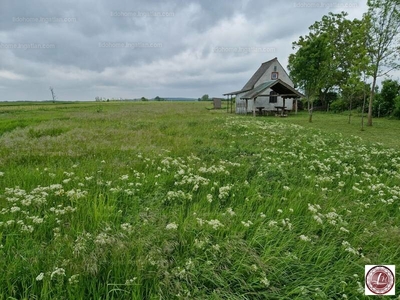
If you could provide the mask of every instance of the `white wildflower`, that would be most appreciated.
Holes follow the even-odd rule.
[[[232,208],[227,208],[227,213],[231,215],[232,216],[234,216],[236,214],[233,210]]]
[[[220,251],[220,246],[217,244],[216,244],[212,246],[213,249],[217,251]]]
[[[175,222],[171,223],[170,223],[166,225],[166,229],[169,230],[175,230],[179,227],[178,226]]]
[[[247,222],[243,221],[240,222],[244,225],[242,226],[249,227],[254,224],[249,220]]]
[[[316,206],[309,204],[308,205],[308,210],[314,213],[317,213],[318,212],[318,208]]]
[[[52,272],[50,277],[51,277],[52,280],[54,276],[65,276],[65,270],[62,268],[58,268],[57,266],[53,272]]]
[[[268,226],[271,227],[275,227],[277,225],[277,221],[272,220],[268,222]]]
[[[233,186],[228,184],[227,186],[220,187],[219,190],[219,196],[218,196],[220,200],[227,198],[229,195],[229,193],[232,187]]]
[[[204,224],[204,220],[200,218],[196,218],[198,224],[201,226]]]
[[[219,228],[220,227],[224,227],[224,226],[219,220],[215,219],[212,220],[206,222],[208,223],[208,224],[214,228],[212,229],[216,229],[215,230]]]
[[[259,281],[262,283],[267,287],[269,287],[270,283],[270,281],[265,277],[264,277]]]
[[[129,179],[129,175],[122,175],[120,178],[120,180],[128,180]]]
[[[121,229],[125,231],[130,232],[132,231],[132,225],[128,223],[125,223],[121,224]]]
[[[308,242],[312,241],[310,240],[312,239],[304,235],[300,235],[299,239],[300,237],[300,240]]]
[[[42,281],[44,277],[44,273],[42,272],[36,277],[36,281]]]
[[[79,282],[79,278],[78,280],[79,274],[75,274],[71,276],[68,280],[69,284],[74,285],[74,284],[78,284]]]
[[[17,206],[12,206],[14,207],[11,207],[10,211],[11,213],[18,212],[22,209],[21,208]]]
[[[317,215],[314,215],[313,218],[317,223],[322,224],[323,224],[323,220]]]
[[[207,194],[207,200],[210,204],[213,200],[213,196],[211,194]]]
[[[137,278],[135,277],[131,279],[127,279],[125,283],[125,285],[133,285]]]
[[[35,216],[33,217],[32,218],[32,222],[36,224],[40,224],[44,222],[42,221],[45,219]]]
[[[33,226],[29,225],[22,225],[21,228],[22,231],[32,233],[34,229]]]

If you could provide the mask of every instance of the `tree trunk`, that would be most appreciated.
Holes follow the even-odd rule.
[[[375,70],[373,77],[373,81],[370,93],[369,105],[368,110],[368,117],[367,126],[372,126],[372,107],[375,93],[375,89],[377,76],[377,72]]]
[[[363,99],[362,112],[361,127],[361,131],[364,131],[364,120],[365,108],[366,98],[365,83],[366,85],[365,80],[365,73],[364,71],[363,82]]]
[[[351,124],[352,108],[352,98],[353,98],[351,94],[349,101],[349,115],[348,124]]]
[[[313,104],[308,101],[308,105],[309,119],[309,123],[312,123],[312,116]]]

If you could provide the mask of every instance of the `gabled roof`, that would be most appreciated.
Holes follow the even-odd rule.
[[[277,57],[275,57],[275,58],[269,61],[262,63],[258,70],[256,71],[250,79],[241,90],[229,93],[223,94],[224,96],[229,95],[235,95],[252,90],[257,82],[272,64],[276,61],[277,61]]]
[[[253,89],[255,85],[257,82],[272,64],[276,61],[277,61],[277,57],[275,57],[275,58],[269,61],[262,63],[262,64],[259,68],[253,75],[250,79],[241,90],[243,92]]]
[[[268,81],[259,85],[255,88],[249,91],[240,98],[243,99],[252,99],[261,96],[270,96],[268,95],[263,95],[264,92],[269,88],[276,92],[278,95],[287,98],[291,98],[304,97],[304,95],[299,92],[295,89],[278,78],[277,80],[274,80]]]

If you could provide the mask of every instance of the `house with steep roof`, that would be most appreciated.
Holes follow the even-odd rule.
[[[253,112],[254,116],[257,110],[260,114],[266,111],[281,111],[283,116],[285,111],[288,111],[297,109],[297,99],[298,99],[304,96],[294,88],[294,84],[285,70],[276,57],[273,59],[263,63],[244,86],[241,90],[224,94],[232,99],[234,95],[236,98],[236,113],[244,113]]]

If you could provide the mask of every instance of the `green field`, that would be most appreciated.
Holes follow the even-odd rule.
[[[360,131],[360,116],[354,115],[351,124],[347,124],[347,115],[316,113],[310,125],[305,112],[285,118],[237,116],[222,110],[210,110],[210,103],[142,102],[82,103],[1,103],[0,109],[0,299],[364,299],[364,265],[369,264],[392,264],[400,266],[400,121],[376,119],[373,127]]]

